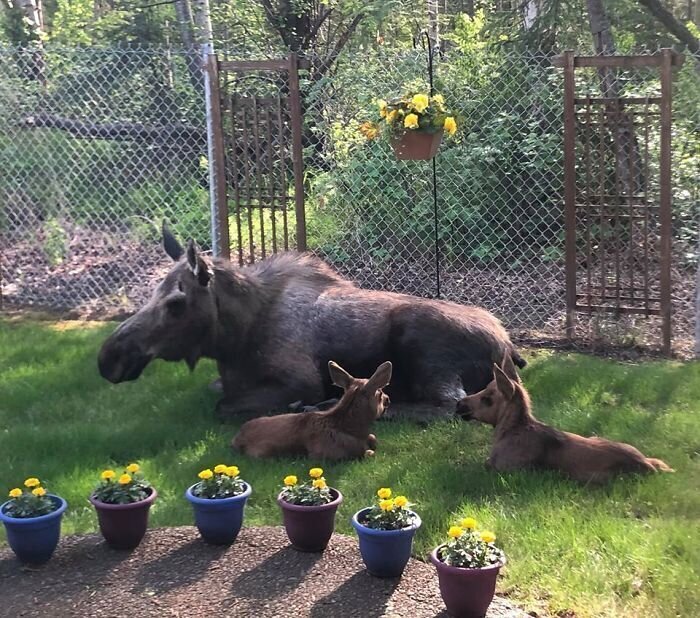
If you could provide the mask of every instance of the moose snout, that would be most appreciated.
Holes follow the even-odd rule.
[[[98,368],[101,376],[112,383],[118,383],[137,379],[148,364],[152,360],[152,356],[141,351],[139,346],[132,344],[124,334],[123,325],[103,343],[98,355]]]
[[[458,401],[456,407],[456,414],[464,420],[472,420],[472,411],[470,405],[466,399],[461,399],[463,400]]]

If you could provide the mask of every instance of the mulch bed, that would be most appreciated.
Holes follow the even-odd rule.
[[[38,568],[22,567],[8,548],[0,549],[0,584],[1,614],[7,616],[115,617],[260,617],[377,617],[436,618],[446,616],[433,566],[412,558],[401,579],[378,579],[367,574],[360,557],[356,539],[335,534],[324,554],[299,553],[290,547],[283,529],[279,527],[244,527],[238,540],[230,547],[214,547],[202,542],[193,526],[151,530],[140,547],[132,552],[115,551],[106,546],[99,535],[64,537],[51,561]],[[521,618],[526,615],[502,598],[495,598],[487,618]]]

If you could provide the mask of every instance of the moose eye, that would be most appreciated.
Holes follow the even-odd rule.
[[[485,396],[481,397],[481,403],[485,406],[489,407],[492,406],[492,398],[489,396]]]

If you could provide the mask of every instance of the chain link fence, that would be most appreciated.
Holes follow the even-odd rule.
[[[508,54],[484,48],[435,60],[435,85],[457,117],[460,129],[454,139],[445,139],[436,157],[437,222],[435,226],[432,163],[397,160],[387,143],[363,138],[359,126],[376,113],[376,99],[399,95],[409,85],[429,87],[425,52],[345,54],[331,73],[302,72],[303,137],[308,246],[362,286],[430,296],[436,295],[436,232],[442,298],[486,307],[500,317],[517,339],[536,342],[562,337],[565,309],[562,140],[562,77],[546,53]],[[204,98],[192,57],[181,53],[147,50],[46,50],[41,80],[26,73],[34,58],[17,50],[0,50],[0,154],[4,172],[0,180],[3,297],[6,305],[32,306],[99,316],[131,311],[141,303],[168,264],[157,244],[160,219],[168,219],[181,237],[195,237],[206,249],[210,243]],[[674,80],[674,339],[676,351],[688,351],[692,334],[694,282],[697,254],[700,83],[691,56]],[[592,343],[656,346],[660,327],[653,318],[605,316],[582,321],[581,338]],[[646,75],[648,89],[657,88],[654,75]]]

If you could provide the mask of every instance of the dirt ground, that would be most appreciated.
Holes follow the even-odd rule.
[[[63,537],[52,560],[39,568],[23,567],[7,547],[0,549],[0,613],[4,616],[43,617],[47,616],[88,618],[163,617],[190,618],[240,617],[395,618],[436,618],[448,616],[439,594],[437,576],[432,565],[412,559],[401,579],[379,579],[368,575],[361,560],[355,538],[335,534],[324,554],[299,553],[291,548],[282,527],[244,528],[236,542],[230,547],[210,546],[201,541],[194,527],[150,530],[142,544],[131,553],[107,548],[99,535]],[[486,618],[524,618],[525,614],[504,599],[496,597]]]

